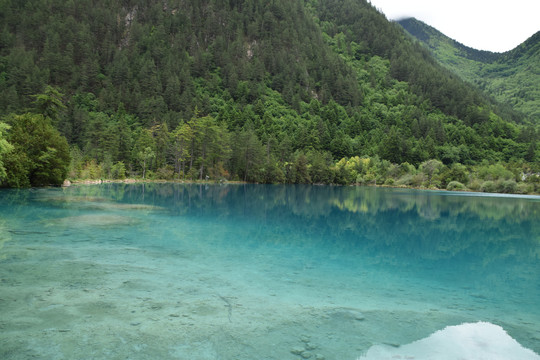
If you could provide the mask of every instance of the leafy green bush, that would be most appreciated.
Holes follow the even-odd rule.
[[[485,166],[480,167],[478,176],[482,179],[495,181],[498,180],[509,180],[514,178],[514,174],[509,170],[504,167],[505,166],[497,162],[497,164]]]
[[[503,193],[515,193],[517,189],[517,185],[516,181],[512,180],[506,180],[499,182],[497,185],[497,191]]]
[[[493,181],[489,180],[483,183],[480,188],[480,191],[485,192],[489,192],[491,193],[496,192],[496,185]]]
[[[420,187],[425,180],[423,174],[406,174],[400,178],[396,181],[396,185],[403,185],[407,186]]]
[[[11,114],[4,119],[11,128],[5,140],[10,143],[10,154],[3,159],[6,172],[4,184],[10,187],[23,187],[53,185],[61,185],[67,176],[70,159],[69,147],[65,138],[54,128],[50,119],[38,114],[27,113],[20,115]]]
[[[112,179],[125,179],[126,175],[126,170],[125,166],[123,162],[119,161],[111,167],[110,173]]]
[[[172,180],[174,177],[174,168],[173,168],[170,166],[166,166],[158,169],[157,170],[155,174],[155,175],[157,179],[168,180]]]
[[[407,186],[412,185],[412,180],[414,176],[415,175],[410,174],[406,174],[398,179],[395,183],[396,185],[401,186]]]
[[[458,181],[452,181],[447,185],[446,189],[450,191],[457,191],[466,190],[467,188],[464,184]]]
[[[84,165],[84,166],[80,173],[80,179],[86,180],[90,179],[94,180],[95,179],[100,179],[103,177],[103,173],[101,165],[96,162],[96,160],[92,159]]]
[[[468,188],[473,191],[482,191],[481,188],[483,183],[481,180],[477,179],[472,179],[467,185]]]
[[[522,183],[518,183],[515,192],[519,194],[526,194],[533,193],[534,191],[534,185],[532,184]]]
[[[155,172],[151,170],[149,170],[146,172],[146,176],[142,179],[145,180],[145,179],[152,180],[157,180],[158,178]]]

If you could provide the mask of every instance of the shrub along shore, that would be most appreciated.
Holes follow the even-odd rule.
[[[359,157],[343,158],[336,163],[322,161],[312,154],[301,153],[296,156],[294,161],[284,163],[271,169],[273,178],[268,175],[263,163],[254,173],[258,174],[258,178],[248,180],[228,177],[223,174],[217,174],[213,177],[207,176],[201,179],[195,171],[180,175],[171,167],[162,168],[155,171],[147,171],[144,175],[134,172],[129,172],[122,163],[112,164],[98,164],[94,161],[89,161],[77,169],[71,168],[68,179],[63,185],[78,184],[95,184],[113,182],[133,183],[138,182],[220,183],[261,183],[357,185],[439,190],[518,194],[540,194],[540,174],[524,164],[509,165],[500,163],[492,164],[485,163],[469,166],[457,163],[446,165],[438,160],[429,160],[422,163],[417,167],[408,163],[394,164],[376,157]]]

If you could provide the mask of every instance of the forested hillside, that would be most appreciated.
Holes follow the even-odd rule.
[[[535,34],[522,44],[510,51],[503,53],[497,53],[476,50],[465,46],[449,38],[437,30],[414,18],[407,18],[398,22],[413,36],[427,46],[440,63],[454,72],[464,79],[476,85],[501,102],[508,104],[517,110],[525,114],[536,124],[540,124],[540,31]]]
[[[477,190],[491,180],[495,190],[514,192],[523,178],[529,182],[520,191],[535,191],[532,173],[538,172],[538,131],[526,118],[494,102],[438,64],[423,47],[413,42],[398,25],[390,22],[364,0],[249,0],[107,0],[0,0],[0,112],[3,124],[0,130],[0,171],[4,187],[55,184],[62,178],[122,178],[126,176],[172,179],[234,179],[257,182],[322,183],[368,183],[447,187],[453,180]]]

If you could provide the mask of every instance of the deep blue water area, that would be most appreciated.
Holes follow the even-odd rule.
[[[517,345],[540,354],[540,196],[508,196],[362,187],[267,185],[201,185],[170,183],[107,184],[64,188],[17,190],[0,190],[0,359],[95,359],[356,359],[366,355],[367,351],[381,344],[397,350],[450,326],[480,322],[501,327]],[[486,349],[502,340],[488,337]]]

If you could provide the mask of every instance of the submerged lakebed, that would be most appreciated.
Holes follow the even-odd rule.
[[[336,359],[423,358],[443,343],[465,354],[468,338],[476,339],[483,351],[508,351],[499,358],[540,359],[540,340],[540,198],[466,194],[412,190],[330,186],[139,184],[109,184],[48,189],[0,190],[0,358],[5,359]]]

